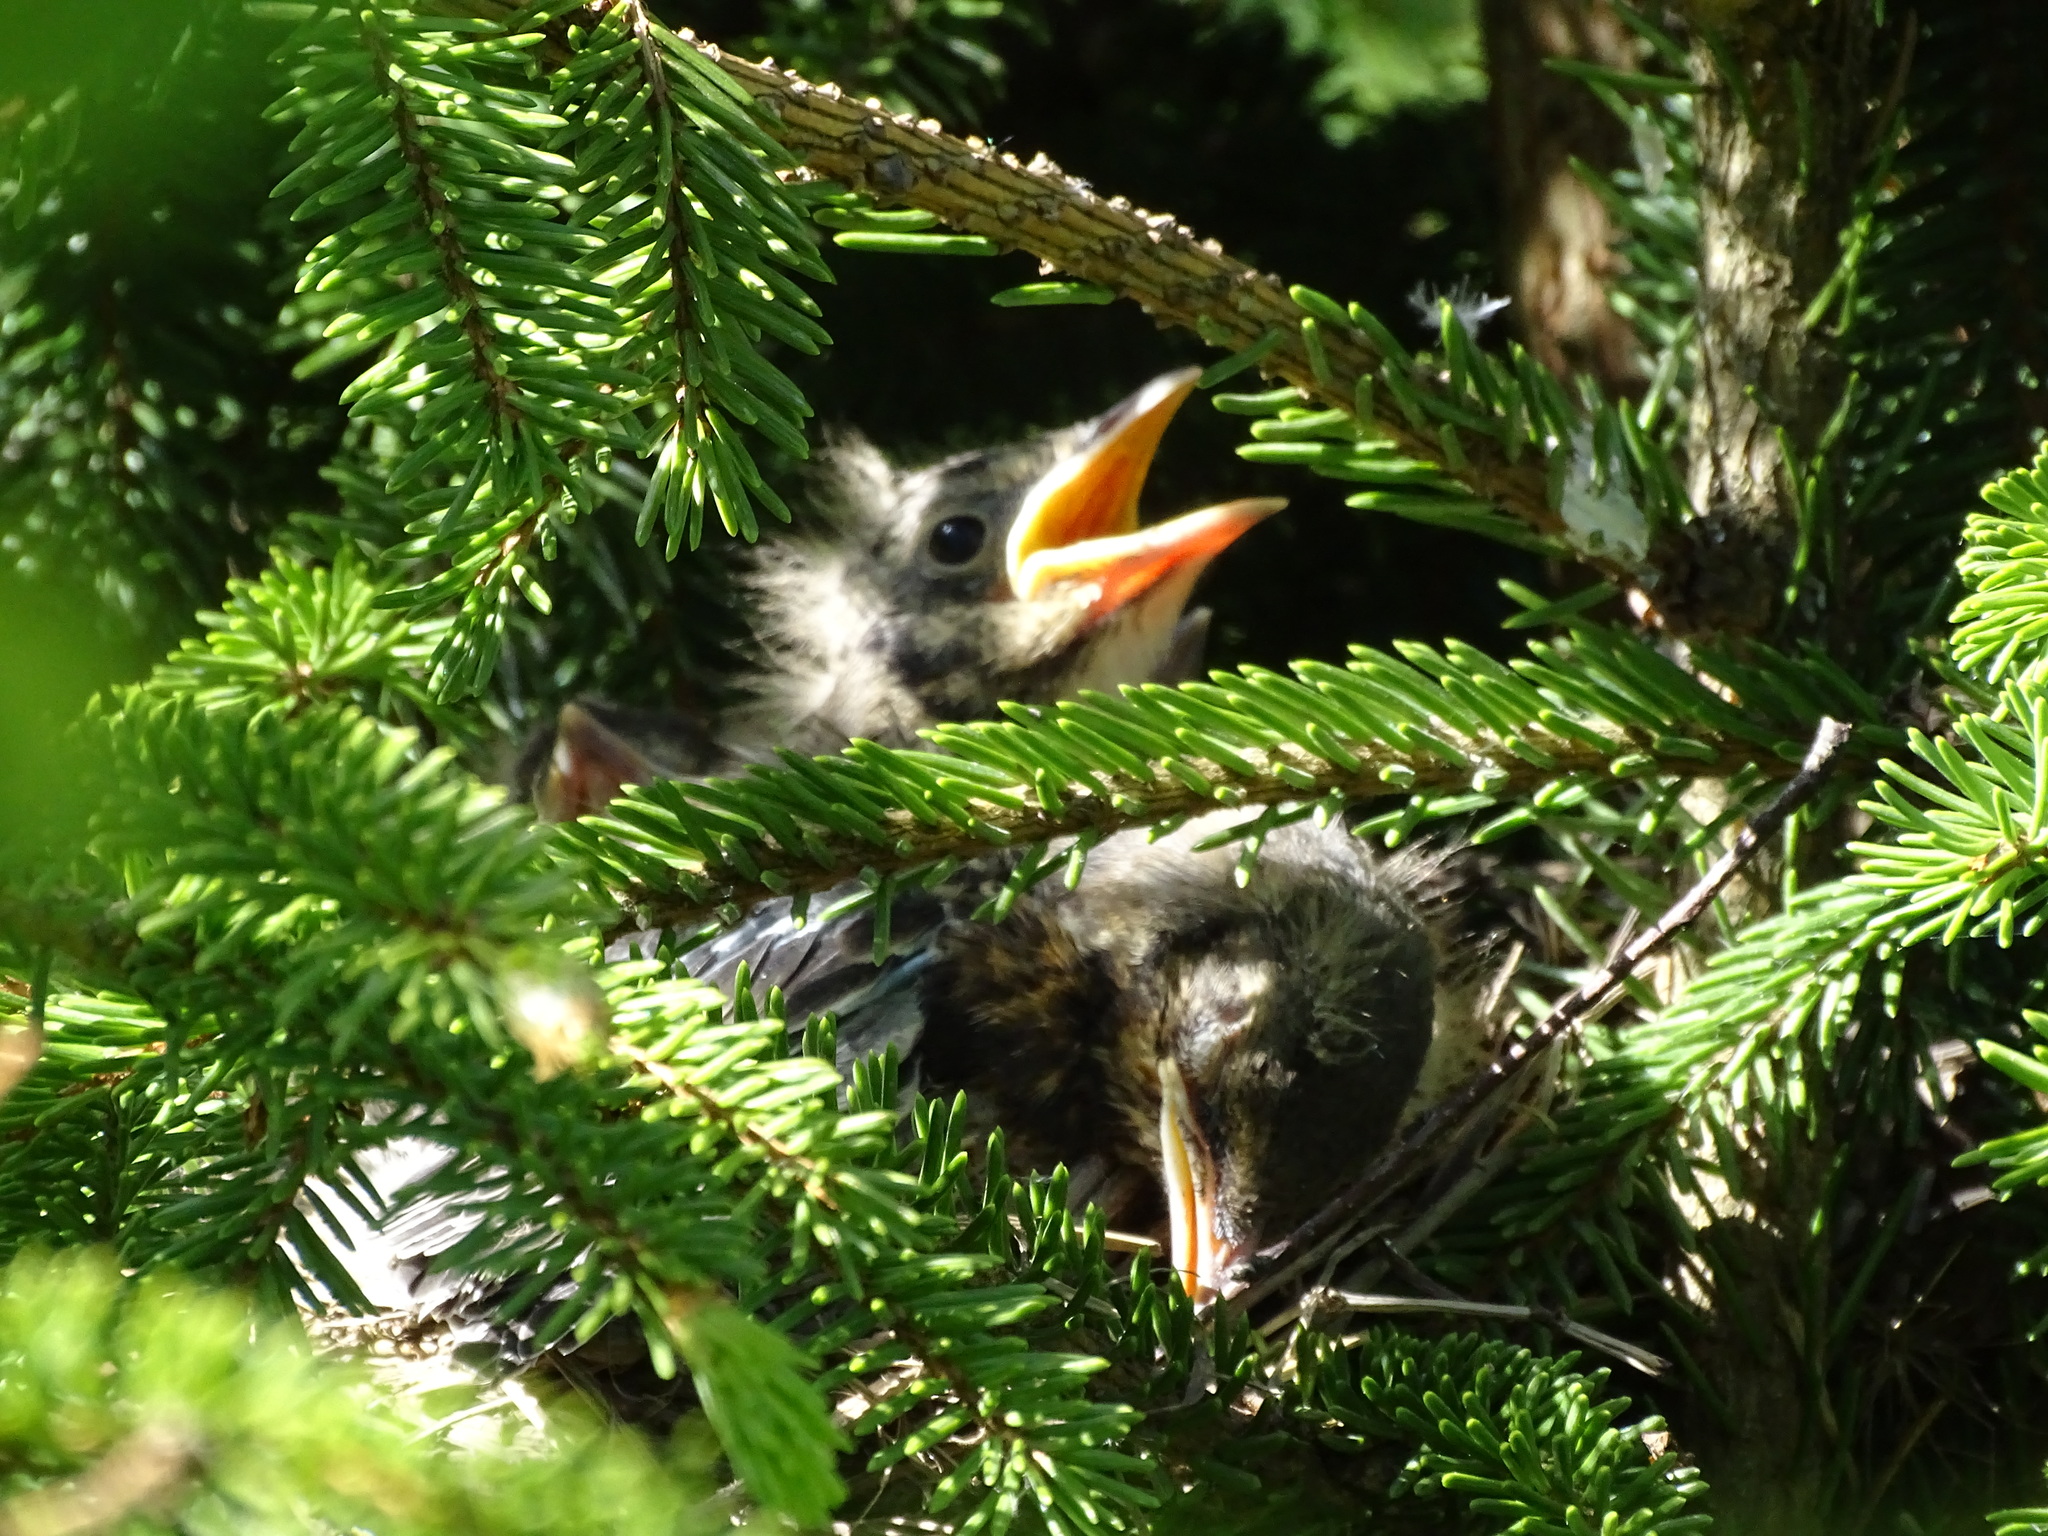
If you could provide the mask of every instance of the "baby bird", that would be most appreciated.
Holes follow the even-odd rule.
[[[1192,368],[1158,377],[1098,418],[1018,445],[967,453],[904,476],[866,445],[842,449],[829,538],[788,541],[769,550],[755,582],[764,656],[752,701],[725,722],[720,737],[741,749],[790,745],[805,751],[830,751],[856,735],[891,745],[908,744],[921,725],[990,717],[999,701],[1041,702],[1155,677],[1197,638],[1181,625],[1191,586],[1213,556],[1285,503],[1270,498],[1231,502],[1140,529],[1139,494],[1162,435],[1199,376]]]
[[[547,820],[573,819],[607,804],[627,782],[728,773],[786,747],[808,754],[836,751],[855,737],[904,746],[931,723],[993,718],[1001,701],[1040,703],[1121,684],[1194,675],[1206,640],[1207,610],[1185,611],[1192,586],[1213,557],[1285,503],[1272,497],[1232,501],[1140,528],[1139,494],[1163,433],[1199,376],[1190,368],[1160,376],[1099,417],[1019,444],[956,455],[926,469],[900,472],[864,441],[845,442],[833,453],[820,507],[825,528],[764,547],[750,579],[756,655],[739,704],[714,724],[671,723],[649,733],[650,718],[585,701],[566,708],[555,733],[532,742],[513,780]]]
[[[796,928],[773,903],[685,958],[691,972],[729,990],[743,960],[760,988],[784,988],[793,1030],[819,1011],[839,1014],[841,1063],[892,1046],[926,1089],[966,1091],[977,1130],[1003,1128],[1014,1166],[1070,1169],[1069,1199],[1099,1204],[1115,1226],[1157,1234],[1186,1291],[1199,1303],[1216,1298],[1230,1266],[1293,1229],[1358,1174],[1392,1134],[1442,1033],[1438,922],[1419,915],[1438,870],[1428,857],[1377,858],[1339,825],[1296,824],[1271,834],[1245,885],[1234,879],[1235,849],[1195,846],[1237,813],[1217,813],[1154,842],[1132,830],[1096,847],[1076,888],[1049,881],[991,925],[968,916],[1005,877],[1004,859],[965,869],[933,890],[907,889],[892,903],[892,952],[877,964],[867,913]],[[511,1369],[533,1362],[533,1326],[565,1294],[560,1283],[509,1324],[494,1315],[515,1281],[500,1273],[440,1269],[436,1260],[472,1233],[477,1217],[442,1194],[406,1201],[400,1186],[443,1165],[448,1154],[426,1142],[393,1145],[380,1186],[400,1207],[383,1228],[365,1227],[343,1262],[367,1295],[412,1317],[424,1336],[483,1347]],[[639,1349],[626,1341],[573,1367],[584,1387],[632,1414],[670,1410],[638,1401]]]
[[[1272,834],[1244,887],[1234,880],[1235,848],[1198,852],[1194,845],[1220,823],[1210,816],[1155,844],[1125,833],[1094,850],[1077,889],[1040,887],[998,924],[951,923],[939,934],[921,979],[923,1080],[930,1089],[964,1089],[983,1117],[1003,1127],[1014,1160],[1043,1170],[1064,1162],[1075,1200],[1094,1199],[1115,1225],[1165,1231],[1170,1262],[1197,1301],[1211,1299],[1230,1266],[1291,1230],[1355,1177],[1390,1135],[1415,1086],[1435,1029],[1438,963],[1431,935],[1410,896],[1426,872],[1420,859],[1377,859],[1339,826],[1292,825]]]

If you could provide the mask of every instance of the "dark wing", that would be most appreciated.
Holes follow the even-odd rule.
[[[844,1075],[858,1059],[896,1047],[905,1087],[915,1087],[917,1049],[923,1022],[918,985],[941,925],[970,911],[984,887],[980,879],[957,877],[934,890],[915,888],[894,893],[891,901],[888,942],[879,960],[875,952],[875,919],[870,909],[832,915],[862,891],[857,883],[844,884],[812,900],[813,917],[798,926],[786,899],[763,904],[734,926],[691,951],[683,961],[692,975],[730,993],[743,963],[756,996],[779,987],[791,1032],[801,1032],[813,1017],[832,1013],[838,1020],[838,1065]]]

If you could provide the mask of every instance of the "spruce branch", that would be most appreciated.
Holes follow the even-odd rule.
[[[798,1252],[808,1240],[845,1245],[867,1254],[916,1245],[919,1227],[908,1211],[915,1182],[875,1162],[895,1123],[894,1110],[838,1111],[839,1076],[829,1057],[779,1056],[785,1022],[756,1010],[746,986],[736,986],[730,1024],[707,1022],[683,1034],[664,1024],[670,993],[690,990],[660,986],[623,989],[614,995],[615,1023],[624,1027],[611,1038],[609,1050],[649,1081],[633,1089],[649,1103],[681,1100],[674,1108],[715,1126],[764,1166],[764,1186]],[[719,1069],[743,1052],[755,1060],[747,1075],[732,1079]],[[717,1010],[725,1001],[706,988],[695,992]]]
[[[1544,1358],[1522,1348],[1467,1333],[1428,1341],[1381,1327],[1359,1340],[1341,1342],[1310,1333],[1302,1335],[1300,1395],[1304,1410],[1328,1417],[1361,1448],[1393,1443],[1408,1454],[1391,1494],[1437,1494],[1460,1500],[1476,1516],[1522,1531],[1694,1532],[1708,1526],[1711,1517],[1687,1506],[1707,1491],[1698,1473],[1667,1449],[1652,1451],[1646,1441],[1664,1428],[1655,1416],[1622,1424],[1629,1400],[1605,1397],[1607,1370],[1581,1375],[1572,1369],[1576,1357]]]
[[[744,779],[648,785],[562,833],[596,879],[620,897],[637,925],[692,930],[773,896],[804,898],[858,876],[876,890],[896,880],[941,877],[955,861],[1071,836],[1088,843],[1123,827],[1165,823],[1222,807],[1247,808],[1246,832],[1256,838],[1282,817],[1397,795],[1407,802],[1359,829],[1403,836],[1427,819],[1516,802],[1477,834],[1484,841],[1583,801],[1599,785],[1638,776],[1721,777],[1787,773],[1815,716],[1828,710],[1873,721],[1876,703],[1845,681],[1818,700],[1809,674],[1790,690],[1791,665],[1759,648],[1740,666],[1703,656],[1700,664],[1752,703],[1743,711],[1648,646],[1619,632],[1583,626],[1566,642],[1540,642],[1510,667],[1454,643],[1445,654],[1409,645],[1407,661],[1362,649],[1347,669],[1302,662],[1292,678],[1254,668],[1177,689],[1151,686],[1024,711],[1005,723],[940,726],[929,735],[946,753],[898,752],[861,742],[840,756],[753,768]]]
[[[1081,1286],[1096,1297],[1109,1288],[1098,1215],[1076,1235],[1059,1180],[1020,1185],[1003,1174],[999,1141],[977,1193],[961,1145],[961,1104],[919,1098],[902,1118],[888,1063],[856,1074],[845,1117],[838,1116],[832,1033],[827,1028],[809,1040],[804,1057],[782,1063],[783,1073],[808,1073],[809,1092],[793,1099],[791,1080],[761,1091],[768,1063],[757,1061],[741,1094],[717,1093],[705,1116],[751,1136],[833,1215],[829,1224],[771,1185],[769,1199],[777,1218],[771,1281],[750,1293],[754,1305],[773,1307],[783,1328],[827,1365],[819,1384],[858,1396],[860,1411],[841,1405],[852,1436],[875,1444],[865,1470],[871,1479],[911,1460],[933,1474],[932,1509],[953,1503],[978,1483],[985,1491],[966,1523],[977,1526],[1018,1493],[1030,1493],[1047,1512],[1099,1505],[1111,1528],[1121,1527],[1116,1509],[1147,1506],[1151,1497],[1132,1482],[1144,1464],[1114,1448],[1136,1423],[1135,1411],[1086,1387],[1111,1362],[1074,1351],[1071,1327]],[[865,1136],[869,1156],[824,1167],[810,1150],[835,1123],[839,1134]],[[701,1032],[698,1060],[731,1059],[727,1036],[755,1016],[742,988],[729,1027]],[[1145,1351],[1146,1331],[1113,1309],[1124,1354]],[[767,1014],[757,1026],[771,1042],[786,1032],[784,1020]],[[775,1118],[765,1126],[748,1111],[757,1103]],[[1052,1269],[1078,1282],[1062,1289]],[[903,1145],[890,1132],[906,1119]],[[1017,1253],[1019,1230],[1034,1237]]]
[[[2027,468],[2014,470],[1985,486],[1981,494],[1992,510],[1971,513],[1965,520],[1963,549],[1955,567],[1969,589],[1953,610],[1951,644],[1956,662],[1993,684],[2015,675],[2033,679],[2043,671],[2043,637],[2048,634],[2048,547],[2042,540],[2048,529],[2048,454],[2042,454]]]
[[[559,143],[574,154],[581,198],[572,223],[598,237],[580,266],[617,312],[621,357],[640,381],[628,394],[647,419],[637,447],[654,465],[635,535],[645,542],[658,519],[666,529],[668,556],[700,542],[706,506],[714,506],[727,531],[751,539],[759,532],[754,502],[785,521],[789,511],[765,481],[735,424],[743,424],[790,458],[809,454],[802,426],[811,409],[793,382],[758,349],[765,338],[813,355],[829,341],[794,273],[830,281],[800,204],[808,190],[776,179],[792,157],[763,130],[744,93],[632,0],[620,0],[587,29],[570,28],[576,47],[553,77],[554,98],[568,125]]]
[[[836,85],[814,85],[796,74],[735,57],[709,43],[696,44],[764,107],[771,130],[817,174],[935,214],[949,226],[1036,255],[1048,268],[1115,289],[1163,322],[1196,331],[1212,344],[1239,352],[1264,345],[1257,366],[1331,409],[1355,415],[1362,383],[1405,357],[1390,354],[1344,315],[1306,309],[1279,278],[1258,272],[1170,216],[1133,207],[1125,197],[1103,197],[1040,153],[1027,163],[980,140],[947,135],[934,120],[889,113],[879,103],[851,101]],[[1566,530],[1548,495],[1541,462],[1517,462],[1508,449],[1475,435],[1464,448],[1465,465],[1445,469],[1458,482],[1540,534],[1561,535]],[[1444,457],[1443,440],[1399,414],[1381,411],[1361,423],[1410,458],[1437,463]]]
[[[1958,1161],[1959,1166],[1987,1165],[2000,1171],[1993,1187],[2002,1193],[2026,1186],[2048,1184],[2048,1126],[2036,1125],[1987,1142],[1965,1153]],[[2048,1058],[2041,1043],[2034,1044],[2030,1055],[1995,1040],[1982,1038],[1974,1043],[1981,1060],[2021,1087],[2037,1096],[2048,1090]],[[2030,1009],[2024,1011],[2024,1019],[2036,1041],[2048,1036],[2048,1013]]]
[[[449,198],[447,183],[450,167],[442,164],[422,128],[421,114],[408,93],[406,75],[389,38],[367,23],[358,32],[374,79],[385,94],[397,154],[409,172],[404,188],[418,201],[418,223],[433,254],[435,270],[467,352],[469,373],[481,384],[488,439],[499,440],[515,432],[527,414],[521,408],[520,391],[501,358],[502,342],[487,312],[464,240],[468,222]]]
[[[618,323],[572,269],[593,238],[559,218],[571,163],[538,143],[564,126],[530,82],[539,34],[500,34],[489,21],[420,16],[373,6],[345,15],[314,6],[292,40],[293,88],[272,111],[305,123],[293,145],[299,161],[273,193],[298,197],[293,220],[337,223],[309,253],[297,280],[305,300],[330,314],[323,363],[379,347],[383,354],[342,391],[354,414],[389,427],[408,448],[388,470],[390,490],[409,499],[399,556],[447,562],[416,586],[383,594],[389,605],[419,613],[454,599],[457,620],[443,632],[431,665],[438,696],[473,693],[493,669],[514,589],[545,609],[547,598],[530,569],[535,544],[551,551],[554,529],[588,503],[584,457],[624,437],[622,391],[638,381],[609,358]]]
[[[682,1077],[668,1065],[626,1040],[613,1040],[612,1052],[639,1069],[673,1096],[690,1099],[705,1116],[723,1125],[736,1139],[751,1146],[803,1179],[819,1203],[836,1212],[839,1203],[824,1179],[825,1171],[799,1150],[771,1133],[747,1122],[739,1110],[727,1104],[703,1084]]]
[[[1726,778],[1757,765],[1767,774],[1776,766],[1742,746],[1707,758],[1593,748],[1575,740],[1527,737],[1552,764],[1496,763],[1479,747],[1472,766],[1449,765],[1424,752],[1363,752],[1355,768],[1338,767],[1283,750],[1234,748],[1228,765],[1196,759],[1190,766],[1199,784],[1162,771],[1138,775],[1097,770],[1058,797],[1059,810],[1023,797],[1033,786],[1025,773],[997,784],[957,780],[960,758],[919,753],[863,754],[905,775],[933,775],[959,811],[940,819],[891,805],[878,808],[855,836],[834,836],[830,826],[802,828],[785,847],[778,839],[755,842],[734,818],[728,794],[752,807],[771,796],[785,814],[812,811],[835,766],[756,770],[748,780],[637,787],[605,817],[587,818],[564,836],[595,861],[630,912],[614,935],[648,927],[690,932],[775,897],[805,897],[835,889],[850,878],[904,881],[945,872],[965,860],[1072,837],[1094,840],[1131,827],[1172,824],[1216,809],[1354,804],[1397,797],[1417,808],[1412,823],[1527,797],[1558,779],[1607,775],[1614,761],[1627,756],[1631,774]]]
[[[986,1491],[966,1517],[966,1529],[983,1529],[1004,1508],[1027,1498],[1038,1506],[1047,1531],[1061,1530],[1063,1516],[1087,1530],[1128,1531],[1157,1500],[1139,1481],[1151,1470],[1146,1462],[1115,1448],[1138,1423],[1138,1411],[1123,1403],[1095,1401],[1079,1388],[1085,1378],[1107,1369],[1109,1361],[1066,1352],[1034,1354],[1009,1330],[1063,1310],[1061,1298],[1041,1283],[965,1287],[958,1262],[875,1272],[879,1293],[870,1304],[903,1354],[892,1382],[871,1391],[869,1408],[853,1425],[854,1433],[896,1429],[869,1458],[868,1473],[884,1473],[906,1459],[931,1460],[934,1450],[946,1452],[928,1509],[941,1510],[978,1484]],[[866,1372],[877,1375],[888,1354],[870,1346],[862,1350]],[[998,1333],[993,1340],[970,1331],[978,1324]]]
[[[2014,856],[1984,856],[2001,846],[1998,807],[2015,816],[2011,788],[1958,755],[1952,759],[1979,800],[1932,784],[1939,840],[1913,832],[1930,814],[1883,782],[1884,800],[1865,806],[1908,830],[1898,842],[1861,844],[1862,868],[1842,879],[1799,890],[1780,912],[1745,927],[1657,1014],[1629,1026],[1616,1053],[1591,1063],[1574,1102],[1559,1110],[1494,1207],[1491,1219],[1500,1234],[1519,1243],[1540,1243],[1568,1219],[1579,1243],[1614,1247],[1612,1292],[1626,1296],[1618,1275],[1638,1239],[1621,1230],[1642,1220],[1623,1210],[1633,1205],[1682,1248],[1691,1248],[1690,1223],[1675,1203],[1694,1187],[1691,1164],[1699,1155],[1733,1186],[1744,1178],[1742,1140],[1803,1119],[1830,1093],[1870,995],[1898,997],[1910,944],[2008,932],[2035,897],[2040,871]],[[1976,1149],[1965,1162],[2031,1163],[2048,1137],[2029,1131]],[[1925,1047],[1904,1042],[1889,1007],[1881,1028],[1887,1051],[1909,1058]],[[2022,1058],[1995,1041],[1981,1041],[1978,1050],[2000,1071]],[[1889,759],[1879,766],[1898,785],[1915,781]],[[1886,1114],[1908,1115],[1913,1101],[1909,1085]]]
[[[790,1113],[807,1119],[818,1157],[857,1155],[878,1130],[837,1115],[830,1066],[812,1061],[756,1066],[781,1028],[748,1024],[738,1045],[709,1020],[702,987],[641,988],[616,1010],[648,1039],[738,1080],[722,1095],[747,1110],[731,1123],[693,1115],[621,1116],[620,1073],[545,1073],[507,1041],[533,1042],[521,994],[565,968],[537,936],[564,896],[525,817],[431,757],[408,765],[405,740],[334,704],[288,716],[223,708],[204,715],[139,694],[115,741],[134,765],[136,804],[110,838],[137,872],[154,867],[169,879],[138,881],[136,921],[154,937],[136,980],[174,1019],[218,1021],[208,1055],[259,1084],[264,1129],[255,1146],[171,1171],[175,1183],[199,1186],[184,1203],[189,1231],[156,1257],[268,1256],[284,1235],[321,1274],[338,1269],[296,1201],[307,1178],[334,1179],[352,1148],[412,1132],[447,1142],[461,1155],[442,1174],[446,1193],[488,1197],[496,1217],[454,1244],[451,1260],[528,1274],[532,1292],[591,1260],[607,1270],[579,1281],[541,1329],[548,1338],[629,1312],[640,1316],[659,1366],[682,1357],[702,1384],[728,1454],[759,1500],[804,1522],[819,1523],[842,1492],[830,1460],[836,1437],[797,1347],[733,1308],[722,1292],[757,1277],[758,1188],[783,1176],[776,1164],[733,1158],[736,1126],[756,1116],[768,1133]],[[338,1107],[376,1095],[401,1110],[376,1125],[351,1125]],[[856,1214],[885,1238],[892,1232],[884,1189]],[[793,1071],[806,1101],[794,1110],[773,1101]],[[832,1234],[842,1250],[864,1235],[850,1225]],[[273,1034],[278,1018],[301,1021],[299,1036]],[[378,826],[380,849],[362,846],[361,827]],[[234,958],[211,971],[200,957]]]
[[[1851,843],[1861,865],[1851,882],[1886,893],[1907,944],[1938,933],[1944,945],[1963,935],[1996,935],[2002,947],[2039,931],[2048,917],[2041,909],[2048,900],[2048,697],[2037,683],[2008,682],[1994,714],[1966,714],[1955,720],[1953,740],[1912,731],[1910,749],[1938,778],[1886,759],[1865,810],[1894,833],[1890,841]]]

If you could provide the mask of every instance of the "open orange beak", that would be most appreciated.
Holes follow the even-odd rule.
[[[1217,1297],[1224,1272],[1240,1253],[1222,1240],[1217,1229],[1217,1169],[1194,1115],[1181,1071],[1170,1057],[1158,1061],[1161,1096],[1159,1129],[1164,1192],[1169,1218],[1169,1259],[1189,1297],[1199,1306]]]
[[[1278,498],[1254,498],[1203,509],[1141,530],[1137,507],[1144,480],[1167,425],[1194,388],[1200,371],[1190,368],[1158,377],[1099,419],[1087,444],[1055,465],[1028,493],[1010,532],[1004,556],[1012,590],[1019,599],[1031,599],[1060,584],[1088,590],[1087,606],[1092,616],[1107,617],[1177,574],[1188,587],[1208,562],[1246,531],[1286,504]]]

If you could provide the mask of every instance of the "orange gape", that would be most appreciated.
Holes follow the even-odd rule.
[[[1087,605],[1091,613],[1107,614],[1127,605],[1176,571],[1192,576],[1244,532],[1286,504],[1279,498],[1254,498],[1193,512],[1141,530],[1137,505],[1147,473],[1168,423],[1194,388],[1199,370],[1186,369],[1155,379],[1102,423],[1097,440],[1058,465],[1034,486],[1010,531],[1004,555],[1013,595],[1030,600],[1058,583],[1094,588]]]

